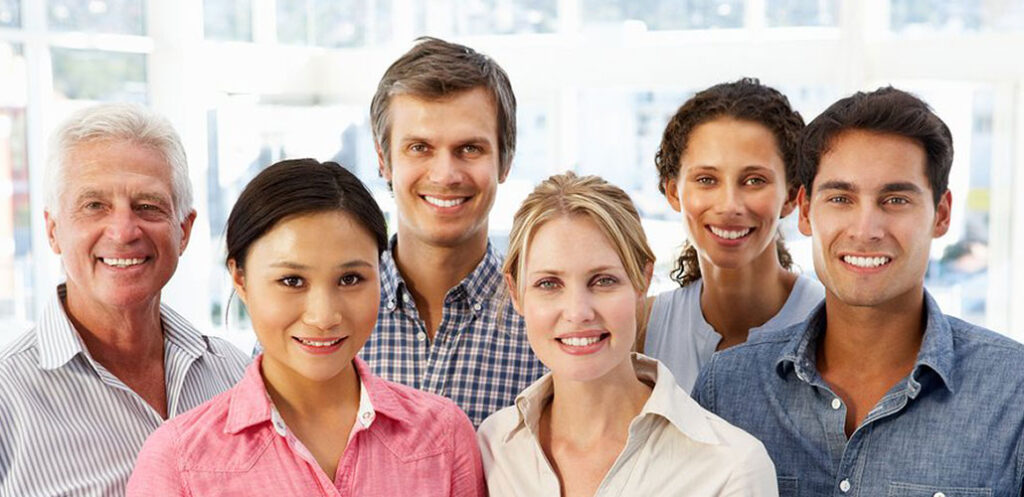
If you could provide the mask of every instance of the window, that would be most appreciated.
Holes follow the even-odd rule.
[[[204,28],[205,37],[211,40],[234,41],[252,41],[252,6],[250,0],[203,0]]]
[[[49,29],[56,31],[70,31],[142,35],[146,34],[143,0],[50,0],[47,11]]]
[[[54,47],[52,51],[52,58],[55,96],[60,99],[109,101],[125,101],[145,103],[147,98],[146,55],[141,54],[62,48]]]

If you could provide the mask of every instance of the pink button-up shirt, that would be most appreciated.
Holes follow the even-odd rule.
[[[364,394],[349,443],[340,460],[332,481],[277,416],[264,386],[258,357],[235,387],[162,425],[147,440],[140,453],[126,492],[126,497],[151,496],[269,496],[482,496],[486,495],[485,481],[473,427],[466,415],[450,400],[374,377],[361,359],[354,360]]]

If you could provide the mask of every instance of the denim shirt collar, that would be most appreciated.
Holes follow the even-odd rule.
[[[955,360],[952,329],[949,322],[929,292],[925,289],[923,310],[925,317],[925,330],[920,349],[913,369],[908,380],[908,395],[915,399],[921,390],[921,379],[927,370],[932,370],[945,387],[951,392],[955,392],[955,378],[954,374]],[[816,357],[817,341],[826,328],[825,302],[823,301],[810,314],[808,319],[802,323],[794,326],[797,331],[783,348],[776,362],[776,373],[784,378],[791,369],[799,379],[807,383],[814,383],[820,376],[816,367]]]
[[[447,292],[445,299],[446,304],[465,300],[475,312],[479,312],[496,296],[502,293],[504,282],[501,272],[502,257],[488,240],[486,250],[482,260],[462,281]],[[398,242],[396,234],[390,240],[388,249],[382,254],[380,263],[381,285],[381,301],[388,310],[402,309],[406,305],[411,305],[411,296],[407,297],[408,287],[398,269],[393,255]]]

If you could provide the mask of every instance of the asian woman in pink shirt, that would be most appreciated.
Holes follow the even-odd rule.
[[[450,400],[376,378],[356,355],[374,328],[380,299],[378,259],[388,240],[382,212],[361,182],[338,164],[304,159],[283,161],[268,167],[249,183],[234,206],[226,227],[227,263],[236,292],[247,309],[263,351],[235,387],[195,409],[170,420],[151,435],[141,451],[126,493],[127,497],[241,495],[249,497],[290,495],[357,496],[474,496],[487,494],[473,428],[466,415]]]

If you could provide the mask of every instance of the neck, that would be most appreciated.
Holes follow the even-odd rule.
[[[699,260],[703,283],[701,298],[701,310],[706,321],[723,337],[722,345],[732,345],[746,341],[749,330],[764,324],[777,314],[785,304],[797,280],[797,275],[783,268],[779,262],[774,244],[752,263],[739,268],[724,268],[716,266],[704,257]],[[741,307],[745,312],[734,312]]]
[[[114,308],[86,299],[73,287],[69,287],[64,304],[66,313],[80,336],[93,359],[108,367],[121,363],[143,363],[155,358],[162,362],[163,354],[163,333],[160,315],[160,301],[159,294],[142,303],[130,307]]]
[[[621,435],[624,439],[630,423],[639,413],[651,394],[651,388],[637,378],[631,362],[629,357],[603,378],[587,381],[561,380],[557,374],[553,375],[553,398],[549,408],[550,433],[557,434],[558,438],[582,441]]]
[[[397,267],[416,302],[418,308],[425,306],[434,306],[441,307],[448,291],[464,279],[480,262],[486,254],[487,244],[486,231],[482,231],[480,236],[455,246],[442,246],[423,243],[412,236],[404,237],[399,231],[398,242],[394,248],[393,255]]]
[[[830,371],[857,370],[869,373],[873,371],[898,370],[902,371],[912,368],[920,349],[924,331],[923,304],[923,287],[896,299],[877,306],[851,306],[843,304],[834,294],[827,292],[825,307],[827,322],[823,340],[819,341],[818,368],[824,375]]]
[[[296,418],[311,419],[348,407],[358,406],[360,391],[359,378],[353,362],[332,378],[325,381],[312,380],[264,356],[261,366],[261,371],[267,391],[275,406],[291,427]]]

